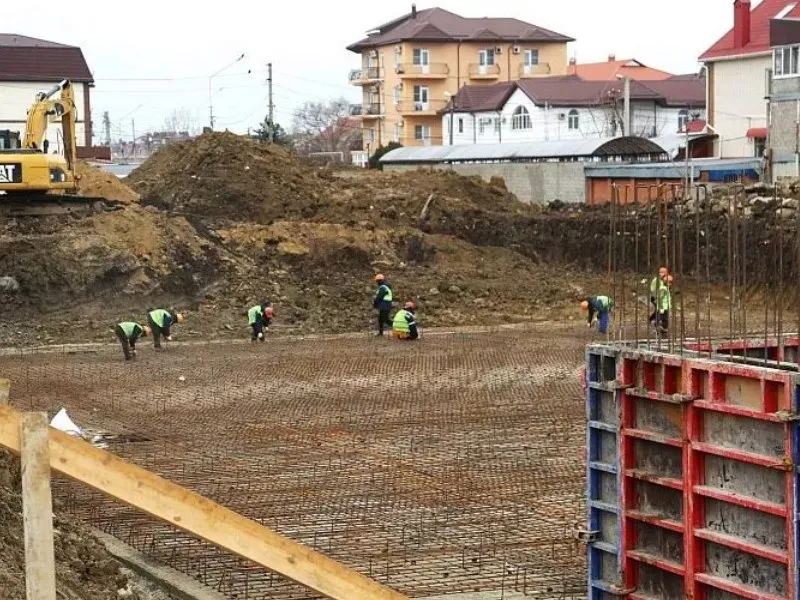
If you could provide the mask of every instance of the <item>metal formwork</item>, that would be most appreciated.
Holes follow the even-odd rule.
[[[796,356],[796,344],[770,344],[768,339],[759,349],[755,343],[689,351],[676,355],[637,349],[622,344],[590,346],[587,352],[588,460],[590,593],[594,599],[609,594],[639,600],[692,598],[714,600],[733,598],[772,600],[797,598],[798,474],[800,435],[796,421],[800,401],[798,364],[784,361]],[[606,555],[617,561],[616,571],[601,568]],[[614,480],[603,485],[602,473],[613,474]]]

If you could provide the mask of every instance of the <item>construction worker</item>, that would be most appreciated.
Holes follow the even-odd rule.
[[[657,301],[657,317],[654,321],[656,328],[661,335],[667,335],[669,328],[669,319],[672,306],[672,299],[670,287],[674,281],[674,277],[668,274],[659,290]]]
[[[666,280],[669,275],[669,271],[667,267],[661,267],[658,272],[657,276],[653,278],[650,284],[650,301],[652,308],[652,312],[649,318],[649,322],[655,326],[657,326],[658,304],[658,300],[661,295],[661,290],[666,284]]]
[[[415,317],[416,305],[412,300],[405,303],[404,308],[398,311],[393,319],[392,332],[393,336],[401,340],[408,341],[413,341],[419,339],[419,334]]]
[[[592,327],[595,321],[595,316],[597,314],[598,332],[602,334],[607,333],[611,312],[614,306],[614,302],[610,297],[601,295],[588,298],[581,303],[581,307],[583,311],[588,313],[587,327]]]
[[[274,314],[271,304],[268,300],[264,300],[258,305],[251,307],[248,311],[248,323],[252,330],[251,337],[252,342],[259,340],[265,342],[264,330],[268,329]]]
[[[174,311],[170,311],[163,309],[150,309],[147,315],[147,323],[152,332],[154,348],[161,349],[161,337],[163,336],[166,341],[172,341],[170,328],[174,323],[184,323],[184,316]]]
[[[141,337],[147,337],[151,332],[150,327],[141,325],[135,322],[121,322],[116,325],[115,329],[115,333],[121,344],[125,360],[130,360],[136,356],[136,352],[135,345],[137,340]]]
[[[385,326],[388,330],[392,326],[390,318],[390,313],[392,306],[393,298],[393,294],[388,282],[383,274],[377,274],[374,281],[379,285],[373,303],[374,308],[378,310],[378,336],[383,336]]]

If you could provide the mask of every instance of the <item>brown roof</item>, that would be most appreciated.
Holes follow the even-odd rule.
[[[407,14],[372,30],[370,35],[347,48],[354,52],[360,52],[365,49],[411,40],[428,42],[461,40],[466,41],[517,42],[571,42],[573,38],[512,18],[466,18],[440,8],[432,8]]]
[[[627,76],[635,80],[644,81],[661,80],[671,78],[670,73],[649,67],[634,59],[625,60],[610,60],[602,62],[569,65],[568,73],[577,75],[583,79],[591,81],[613,81],[618,74]]]
[[[517,82],[478,86],[466,86],[460,90],[455,99],[457,110],[472,112],[495,111],[502,109],[515,90],[520,89],[536,104],[548,104],[554,106],[569,106],[582,107],[602,105],[612,98],[620,98],[624,92],[624,82],[617,80],[612,82],[600,81],[586,81],[575,75],[547,77],[522,80]],[[664,81],[651,81],[645,82],[631,81],[631,100],[650,100],[666,106],[684,106],[701,107],[705,105],[705,81],[696,76],[695,79],[672,78]]]
[[[80,48],[14,34],[0,34],[0,81],[23,81],[54,82],[64,79],[69,79],[73,81],[93,83],[93,76]]]

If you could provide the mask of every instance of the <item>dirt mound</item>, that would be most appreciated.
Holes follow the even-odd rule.
[[[129,590],[129,579],[119,571],[119,565],[110,556],[102,545],[79,523],[56,512],[54,522],[57,586],[59,597],[80,600],[117,600],[119,590]],[[25,562],[19,461],[4,451],[0,451],[0,597],[4,600],[25,600]]]
[[[142,195],[144,202],[177,213],[267,224],[271,221],[288,219],[353,225],[365,221],[378,225],[417,222],[428,198],[432,196],[428,216],[431,220],[488,211],[530,214],[533,209],[517,200],[499,180],[490,185],[479,178],[465,178],[452,173],[433,171],[413,171],[400,174],[362,173],[348,171],[339,176],[329,169],[316,168],[283,148],[256,143],[231,133],[212,133],[183,143],[171,145],[158,152],[128,177],[130,185]]]
[[[117,177],[83,161],[77,161],[76,172],[80,178],[79,189],[84,196],[102,197],[120,203],[139,203],[139,196]]]

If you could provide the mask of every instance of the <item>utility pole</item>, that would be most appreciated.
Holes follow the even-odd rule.
[[[689,199],[692,191],[691,186],[690,148],[689,125],[691,121],[691,109],[687,106],[687,119],[684,126],[685,130],[685,147],[686,177],[685,200]]]
[[[103,118],[105,145],[110,148],[111,145],[111,126],[110,115],[108,111],[103,112]]]
[[[271,145],[274,141],[274,130],[275,132],[274,115],[273,90],[273,77],[272,64],[271,62],[267,64],[268,70],[268,103],[269,101],[268,110],[268,117],[269,123],[268,140]]]
[[[624,95],[625,129],[625,136],[633,136],[631,118],[631,91],[630,78],[626,76],[624,80]]]
[[[135,159],[136,151],[136,137],[135,122],[134,118],[131,119],[132,135],[132,152],[131,157]]]

